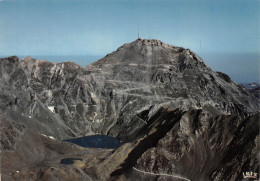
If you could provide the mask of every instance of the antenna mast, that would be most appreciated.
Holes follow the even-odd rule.
[[[138,27],[138,39],[140,39],[140,32]]]

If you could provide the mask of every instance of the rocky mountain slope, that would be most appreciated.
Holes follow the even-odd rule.
[[[202,60],[199,56],[187,49],[166,44],[158,40],[149,40],[140,39],[124,45],[102,59],[84,68],[71,62],[59,63],[53,63],[28,57],[20,60],[16,57],[11,57],[0,59],[0,112],[4,120],[8,120],[8,124],[3,124],[1,144],[4,151],[1,155],[9,161],[20,159],[16,157],[7,157],[10,151],[17,151],[16,143],[23,146],[24,139],[14,139],[19,135],[34,134],[42,138],[42,134],[53,137],[57,140],[49,139],[45,142],[55,142],[57,146],[51,150],[56,154],[47,152],[46,156],[37,161],[29,162],[40,166],[34,172],[49,173],[55,181],[55,173],[47,170],[51,168],[59,168],[62,176],[67,173],[70,177],[87,178],[97,180],[118,179],[129,180],[133,178],[146,179],[170,179],[177,180],[181,178],[145,174],[147,172],[157,174],[177,174],[193,180],[232,180],[241,179],[243,171],[258,171],[259,165],[257,160],[259,129],[258,100],[246,89],[233,82],[226,74],[212,71]],[[75,164],[64,171],[64,167],[59,164],[60,155],[55,152],[65,145],[58,140],[88,135],[99,134],[114,136],[125,143],[119,148],[112,151],[107,150],[99,151],[108,157],[91,165],[85,161],[91,159],[85,154],[88,150],[78,155],[83,158],[79,172],[75,171]],[[14,168],[5,163],[2,167],[6,170]],[[32,148],[36,140],[25,144]],[[42,164],[43,159],[53,160]],[[43,179],[40,173],[34,178]],[[46,145],[41,144],[40,148],[45,150]],[[50,158],[48,154],[55,155]],[[21,129],[23,131],[12,131]]]

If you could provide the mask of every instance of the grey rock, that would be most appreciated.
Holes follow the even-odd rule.
[[[80,170],[80,174],[69,174],[76,176],[84,173],[95,180],[119,179],[128,180],[138,175],[141,180],[147,176],[135,172],[132,167],[148,172],[172,174],[180,174],[188,178],[198,180],[235,180],[241,178],[241,173],[246,169],[257,170],[258,165],[256,157],[258,148],[257,142],[259,129],[257,121],[259,117],[256,113],[259,109],[259,101],[246,89],[235,83],[224,73],[212,71],[203,61],[200,57],[190,50],[166,44],[158,40],[149,40],[139,39],[122,46],[115,51],[85,68],[79,66],[71,62],[53,63],[43,60],[36,60],[31,57],[27,57],[21,60],[16,57],[11,57],[0,59],[0,113],[12,120],[10,124],[12,128],[6,130],[2,147],[7,152],[16,150],[13,143],[20,134],[19,129],[29,130],[35,135],[43,134],[48,136],[52,136],[58,140],[94,134],[101,134],[113,136],[124,142],[123,146],[113,151],[112,155],[87,166],[83,166]],[[60,168],[56,162],[48,162],[43,169],[55,179],[55,172],[46,171],[54,165],[63,173],[64,167]],[[55,153],[62,147],[61,143],[53,149]],[[149,179],[157,179],[153,176],[148,176]],[[43,168],[40,165],[38,172]],[[161,180],[167,179],[162,176]]]
[[[21,113],[34,119],[38,119],[40,123],[45,122],[50,122],[60,125],[62,131],[52,130],[58,127],[47,123],[49,130],[53,136],[64,138],[99,133],[114,136],[127,141],[127,134],[135,134],[133,129],[140,128],[145,125],[145,121],[140,119],[137,115],[150,109],[149,116],[161,105],[176,108],[182,107],[187,110],[192,108],[212,110],[215,114],[238,115],[249,115],[258,110],[258,103],[248,91],[232,81],[223,74],[214,72],[194,53],[186,49],[165,44],[158,40],[147,40],[139,39],[133,42],[124,45],[102,59],[86,67],[85,69],[71,62],[60,63],[56,64],[41,60],[36,60],[30,57],[20,60],[16,57],[10,57],[6,59],[1,59],[1,97],[2,109],[8,112],[12,111]],[[130,130],[125,129],[130,125],[137,125]],[[40,114],[46,111],[47,118]],[[53,114],[48,107],[55,109]]]

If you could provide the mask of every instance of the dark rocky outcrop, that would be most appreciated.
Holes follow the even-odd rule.
[[[181,178],[170,178],[163,176],[147,175],[145,172],[183,175],[186,179],[199,180],[234,180],[241,179],[241,172],[258,170],[257,154],[259,149],[258,100],[246,89],[233,82],[226,74],[212,71],[202,60],[199,56],[187,49],[166,44],[158,40],[146,40],[140,39],[124,45],[102,59],[84,68],[71,62],[59,63],[53,63],[28,57],[20,60],[16,57],[0,58],[0,113],[3,124],[2,129],[1,149],[4,150],[1,154],[4,160],[2,167],[7,175],[9,170],[14,170],[20,167],[26,179],[33,166],[36,174],[31,178],[40,180],[63,178],[68,180],[74,178],[81,180],[87,179],[100,180],[116,179],[129,180],[133,178],[146,179],[170,179],[177,180]],[[101,134],[116,137],[125,144],[115,150],[89,149],[73,148],[73,158],[81,158],[74,164],[65,166],[60,164],[60,159],[66,159],[69,153],[70,144],[59,141],[93,134]],[[37,154],[33,150],[35,144],[40,150],[39,158],[30,160],[23,165],[13,166],[6,163],[25,159],[17,156],[20,151],[20,155]],[[24,144],[32,150],[24,149],[19,150]],[[144,172],[137,173],[133,167]],[[13,157],[7,155],[15,153]],[[20,178],[21,174],[15,173]]]

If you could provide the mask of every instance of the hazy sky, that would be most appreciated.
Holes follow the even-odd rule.
[[[29,56],[40,55],[45,56],[49,55],[70,56],[86,55],[91,56],[103,56],[115,50],[123,44],[137,39],[137,30],[139,26],[142,38],[153,38],[162,40],[166,43],[184,47],[193,50],[204,58],[207,64],[218,67],[218,54],[225,57],[220,60],[221,64],[225,58],[229,57],[228,61],[234,62],[237,57],[244,56],[246,60],[237,60],[237,62],[242,61],[239,65],[231,64],[233,71],[240,71],[242,66],[249,66],[245,76],[249,76],[247,79],[254,81],[259,80],[258,76],[260,43],[260,0],[44,0],[0,0],[0,56],[19,55],[31,55]],[[91,62],[77,62],[83,65]],[[229,69],[223,72],[230,73]],[[217,56],[211,59],[211,55]],[[244,55],[250,55],[250,59]],[[230,55],[234,55],[233,59]]]

